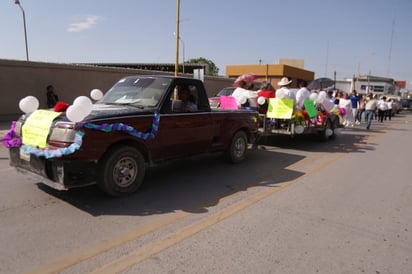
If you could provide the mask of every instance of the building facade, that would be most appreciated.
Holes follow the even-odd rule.
[[[267,82],[271,83],[274,88],[278,88],[277,82],[279,82],[282,77],[288,77],[289,80],[292,80],[291,87],[295,88],[299,88],[299,83],[304,80],[309,83],[314,79],[315,73],[304,69],[299,67],[295,67],[290,65],[284,64],[260,64],[256,65],[230,65],[226,66],[226,76],[230,78],[235,78],[243,74],[248,73],[253,73],[257,75],[256,82]]]

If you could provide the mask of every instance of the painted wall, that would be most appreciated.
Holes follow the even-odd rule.
[[[83,95],[89,96],[91,90],[97,88],[105,92],[116,82],[121,78],[125,76],[139,74],[143,75],[156,74],[170,75],[170,73],[131,69],[115,68],[109,68],[64,64],[7,60],[0,60],[0,121],[10,121],[16,119],[21,113],[18,105],[20,100],[29,95],[35,96],[40,101],[40,108],[46,108],[46,89],[47,85],[53,85],[60,100],[71,104],[76,97]],[[218,77],[213,77],[205,76],[205,85],[209,96],[212,96],[224,87],[230,86],[233,82],[233,79]],[[191,75],[183,75],[187,77],[194,77]]]

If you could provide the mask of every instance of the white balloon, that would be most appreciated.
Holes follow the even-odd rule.
[[[321,104],[325,101],[326,97],[326,93],[325,93],[321,91],[318,95],[316,102],[319,104]]]
[[[37,98],[33,96],[28,96],[20,100],[19,105],[20,110],[24,112],[25,113],[30,113],[36,110],[39,106],[39,102]]]
[[[66,111],[66,116],[70,121],[75,122],[79,122],[83,120],[86,116],[83,110],[77,106],[73,105],[72,105],[68,107]]]
[[[304,131],[304,127],[302,125],[299,125],[295,126],[295,133],[298,134],[302,134]]]
[[[285,93],[284,90],[280,89],[279,88],[276,92],[276,98],[284,98],[285,97]]]
[[[315,102],[316,102],[317,98],[318,98],[318,94],[316,93],[312,93],[311,95],[310,93],[309,99]]]
[[[257,103],[260,105],[262,105],[266,103],[266,98],[261,96],[259,98],[258,96]]]
[[[93,89],[90,94],[91,98],[94,100],[100,100],[103,96],[103,92],[99,89]]]
[[[91,108],[93,103],[92,102],[90,98],[86,96],[79,96],[73,101],[73,105],[77,106],[81,106],[87,108]]]
[[[239,99],[239,103],[241,104],[245,104],[247,102],[248,98],[245,96],[241,96]]]
[[[326,111],[329,112],[333,109],[335,105],[334,102],[332,102],[328,100],[324,100],[321,104]]]
[[[325,132],[325,133],[327,137],[331,136],[333,134],[333,130],[329,128],[327,128]]]

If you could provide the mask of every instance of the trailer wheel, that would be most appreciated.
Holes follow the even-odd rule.
[[[230,145],[225,152],[225,156],[226,160],[232,163],[238,163],[244,160],[246,157],[248,145],[246,133],[243,131],[238,131],[233,137]]]
[[[335,115],[331,118],[331,119],[333,127],[333,133],[331,137],[329,138],[331,139],[335,139],[337,135],[336,133],[336,129],[340,128],[340,126],[339,117]]]
[[[331,137],[333,134],[333,127],[332,123],[328,118],[325,123],[324,127],[322,131],[320,131],[320,137],[322,141],[328,141]]]
[[[107,194],[114,197],[125,196],[137,191],[141,184],[142,184],[145,172],[145,166],[144,159],[140,151],[133,147],[127,146],[116,146],[109,150],[99,163],[98,172],[98,185],[101,190]]]

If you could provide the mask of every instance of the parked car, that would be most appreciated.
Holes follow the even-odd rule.
[[[237,87],[226,87],[222,89],[213,97],[209,97],[209,103],[211,108],[217,108],[219,105],[220,101],[219,97],[222,96],[231,96],[233,92],[236,88]]]
[[[400,101],[401,109],[406,110],[412,110],[412,98],[404,98],[400,99]]]
[[[390,95],[386,95],[387,101],[390,100],[392,100],[392,116],[395,116],[395,114],[398,114],[402,109],[400,102],[400,97],[398,96]]]

